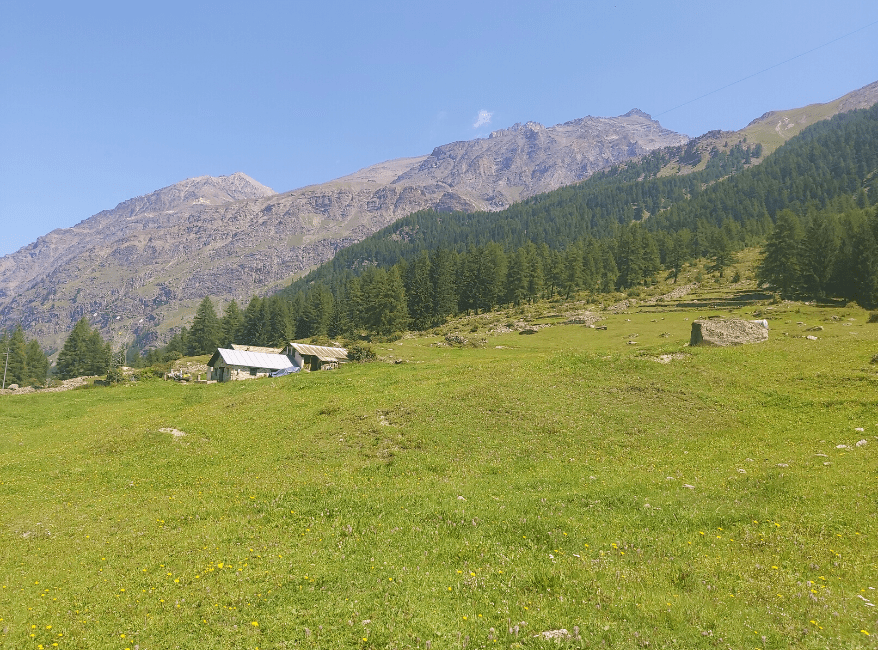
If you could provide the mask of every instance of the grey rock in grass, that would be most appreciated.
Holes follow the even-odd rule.
[[[725,346],[764,342],[768,339],[768,329],[760,322],[733,319],[693,320],[690,339],[690,346],[700,345],[705,346]]]

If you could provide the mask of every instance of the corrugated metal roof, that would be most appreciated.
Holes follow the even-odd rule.
[[[216,362],[218,355],[227,365],[234,366],[239,366],[277,370],[290,367],[294,365],[287,356],[280,354],[274,354],[225,349],[219,348],[211,359],[208,365]]]
[[[273,354],[280,354],[283,352],[283,348],[268,347],[251,345],[234,344],[230,344],[230,349],[238,351],[245,351],[262,353]]]
[[[308,345],[299,343],[290,343],[290,347],[298,351],[300,355],[306,355],[315,356],[322,361],[338,361],[347,359],[347,350],[342,348]]]

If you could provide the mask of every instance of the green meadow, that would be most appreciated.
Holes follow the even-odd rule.
[[[155,380],[108,388],[0,397],[0,648],[50,649],[279,648],[875,648],[878,633],[878,480],[878,364],[878,327],[862,309],[791,303],[736,303],[730,290],[603,315],[606,331],[565,323],[552,304],[537,323],[557,323],[529,335],[488,333],[493,327],[535,314],[525,310],[466,318],[429,335],[376,345],[378,355],[401,363],[350,364],[334,371],[225,384],[187,385]],[[691,320],[717,314],[757,317],[770,319],[769,342],[729,348],[688,348]],[[479,346],[447,347],[442,334],[456,330]],[[561,628],[569,634],[555,641],[539,635]]]

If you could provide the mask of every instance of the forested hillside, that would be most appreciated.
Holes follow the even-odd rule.
[[[870,306],[878,305],[878,217],[874,206],[878,192],[878,108],[843,114],[808,128],[755,167],[750,164],[762,151],[742,141],[724,152],[714,148],[704,168],[694,173],[659,177],[659,170],[697,154],[683,146],[658,150],[639,160],[596,174],[582,183],[532,198],[501,212],[452,213],[418,212],[340,252],[333,259],[272,298],[254,297],[243,311],[233,304],[218,326],[224,340],[265,346],[294,338],[349,335],[363,332],[380,335],[435,326],[454,314],[554,296],[627,290],[646,283],[662,268],[674,279],[681,266],[693,258],[709,258],[708,270],[723,275],[741,248],[765,245],[766,256],[759,268],[760,278],[785,295],[836,296]],[[172,348],[197,353],[184,330],[172,343]]]

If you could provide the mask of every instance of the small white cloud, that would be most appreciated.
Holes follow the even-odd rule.
[[[482,126],[490,124],[493,113],[483,109],[479,111],[476,121],[473,125],[473,128],[478,128]]]

